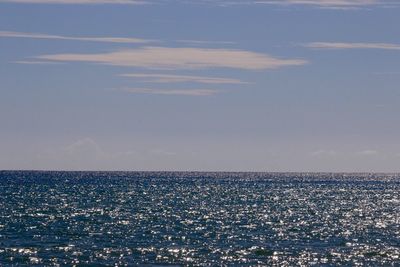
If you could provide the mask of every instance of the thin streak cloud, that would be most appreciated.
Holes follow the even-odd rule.
[[[19,64],[34,65],[49,65],[60,64],[64,64],[61,62],[45,61],[15,61],[11,63]]]
[[[152,74],[136,73],[131,74],[124,74],[118,75],[124,77],[129,77],[133,78],[144,79],[144,82],[163,83],[174,83],[189,82],[209,84],[248,84],[248,82],[244,82],[238,79],[227,78],[215,77],[193,76],[181,75],[159,74]]]
[[[257,0],[253,1],[237,0],[216,0],[212,1],[206,0],[176,0],[177,3],[186,4],[207,4],[219,6],[249,5],[258,4],[266,4],[286,6],[299,5],[314,6],[324,8],[350,9],[355,8],[369,6],[377,6],[390,7],[399,6],[399,3],[395,1],[373,0]],[[82,4],[90,5],[99,4],[134,5],[141,4],[168,4],[168,1],[154,0],[149,0],[145,1],[137,0],[0,0],[0,3],[10,3],[33,4],[67,4],[71,5]]]
[[[229,41],[214,41],[196,40],[178,40],[175,42],[182,43],[198,45],[204,45],[202,44],[209,45],[207,44],[214,45],[227,45],[236,44],[235,42]]]
[[[353,43],[333,42],[315,42],[304,45],[306,46],[306,47],[318,49],[374,49],[393,50],[400,50],[400,44],[382,43]]]
[[[379,152],[375,150],[366,150],[358,152],[357,151],[357,155],[364,156],[374,156],[379,154]]]
[[[0,31],[0,38],[23,38],[38,39],[61,40],[83,41],[96,42],[119,43],[144,43],[153,42],[155,41],[136,38],[113,37],[76,37],[57,35],[53,35],[37,33],[28,33],[8,31]]]
[[[0,3],[19,3],[24,4],[22,3],[29,4],[66,4],[70,5],[77,4],[130,4],[144,4],[148,3],[144,1],[128,0],[0,0]]]
[[[123,88],[119,90],[122,91],[129,93],[140,94],[167,95],[173,95],[192,96],[210,96],[219,93],[219,91],[218,90],[208,89],[163,89],[143,88]]]
[[[368,6],[373,5],[384,4],[384,3],[378,0],[267,0],[265,1],[256,1],[253,3],[264,4],[289,5],[308,5],[324,7],[353,7]]]
[[[251,70],[274,69],[289,66],[299,66],[309,63],[305,60],[301,59],[284,59],[278,58],[265,54],[242,50],[220,49],[188,48],[149,47],[148,47],[121,50],[107,53],[93,54],[64,54],[42,55],[35,58],[42,60],[69,62],[85,62],[121,66],[138,67],[152,69],[194,69],[217,68],[229,68]]]

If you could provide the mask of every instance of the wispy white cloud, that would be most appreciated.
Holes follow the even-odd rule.
[[[335,6],[343,5],[347,5],[345,6],[352,5],[369,5],[379,3],[379,0],[263,0],[265,1],[259,0],[261,1],[255,1],[253,2],[263,3],[284,4],[298,4],[317,5],[321,5],[332,6],[337,5]]]
[[[254,3],[263,4],[287,5],[306,5],[322,7],[327,8],[350,8],[368,6],[375,5],[379,5],[388,4],[383,1],[377,0],[261,0],[259,1],[254,1]]]
[[[313,156],[318,157],[330,157],[335,156],[339,153],[337,151],[333,150],[316,150],[318,151],[314,151],[310,154]]]
[[[155,41],[136,38],[113,37],[76,37],[57,35],[53,35],[37,33],[29,33],[9,31],[0,31],[0,38],[22,38],[39,39],[62,40],[83,41],[96,42],[119,43],[144,43],[153,42]]]
[[[208,96],[217,94],[219,92],[218,90],[208,89],[164,89],[142,88],[121,88],[123,89],[118,89],[120,90],[128,93],[143,94],[166,95],[173,95],[192,96]]]
[[[227,41],[214,41],[196,40],[178,40],[175,42],[181,43],[192,44],[196,45],[209,44],[216,45],[221,44],[219,45],[235,44],[235,42]]]
[[[318,49],[374,49],[393,50],[400,50],[400,44],[384,43],[356,43],[336,42],[315,42],[304,45],[306,46],[306,47]]]
[[[380,72],[373,72],[374,75],[400,75],[400,71],[382,71]]]
[[[64,64],[61,62],[45,61],[15,61],[11,63],[19,64],[36,65],[49,65],[60,64]]]
[[[131,73],[133,74],[122,74],[118,76],[137,78],[141,79],[145,82],[160,83],[169,83],[192,82],[197,83],[214,84],[248,84],[248,82],[244,82],[240,80],[236,79],[228,78],[215,77],[193,76],[181,75],[159,74]]]
[[[37,4],[70,4],[68,5],[77,4],[142,4],[146,3],[145,1],[129,0],[0,0],[0,3],[16,3]]]
[[[176,156],[177,154],[178,153],[162,149],[153,149],[148,152],[152,155],[161,156]]]
[[[97,157],[103,157],[107,155],[101,148],[93,139],[89,138],[86,138],[78,140],[77,141],[63,148],[63,149],[67,154],[72,155],[88,155],[92,156],[93,155]]]
[[[35,150],[35,164],[36,168],[41,169],[77,170],[108,170],[128,170],[136,168],[143,168],[143,164],[150,161],[159,160],[167,160],[179,156],[179,153],[175,152],[173,147],[157,146],[156,147],[150,146],[135,145],[134,147],[125,144],[124,150],[108,150],[103,147],[101,143],[98,143],[96,139],[88,137],[75,140],[66,144],[53,145],[50,147],[40,149],[39,153]]]
[[[378,151],[370,149],[366,150],[365,150],[357,152],[358,155],[363,156],[371,156],[378,155],[379,153]]]
[[[396,1],[384,0],[252,0],[215,0],[211,1],[207,0],[176,0],[177,3],[188,4],[203,4],[221,6],[247,5],[260,4],[265,4],[287,6],[297,5],[314,6],[324,8],[351,9],[368,6],[379,6],[390,7],[399,6],[400,3]],[[144,4],[168,4],[168,1],[156,0],[0,0],[0,3],[14,3],[37,4],[67,4],[71,5],[76,4],[114,4],[121,5]]]
[[[307,64],[307,61],[302,59],[284,59],[278,58],[265,54],[242,50],[222,49],[186,48],[152,47],[145,47],[141,48],[121,50],[107,53],[93,54],[62,54],[44,55],[36,57],[41,60],[59,61],[66,62],[84,62],[104,64],[119,66],[127,66],[154,69],[190,69],[213,68],[231,68],[252,70],[273,69],[289,66],[297,66]]]

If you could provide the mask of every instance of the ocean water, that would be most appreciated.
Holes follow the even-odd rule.
[[[400,266],[400,175],[378,174],[327,174],[263,173],[103,172],[19,172],[1,171],[0,176],[0,266],[22,266],[26,265],[55,266],[73,265],[90,266],[96,265],[191,266],[302,266],[316,265],[321,266],[343,265]]]

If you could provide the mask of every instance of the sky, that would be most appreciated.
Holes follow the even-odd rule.
[[[366,172],[400,172],[400,15],[400,2],[378,0],[92,0],[0,0],[0,170],[74,170],[237,171]]]

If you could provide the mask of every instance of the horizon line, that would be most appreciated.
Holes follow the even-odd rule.
[[[220,171],[222,170],[216,171],[192,170],[66,170],[44,169],[0,169],[0,172],[116,172],[125,172],[138,173],[142,172],[149,173],[259,173],[272,174],[276,173],[283,174],[287,173],[298,174],[395,174],[400,175],[400,171],[396,172],[369,171],[342,171],[344,172],[336,171]]]

